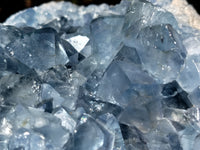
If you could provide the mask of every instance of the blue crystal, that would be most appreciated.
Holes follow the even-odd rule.
[[[114,6],[102,5],[77,6],[68,2],[52,2],[36,7],[27,9],[13,15],[0,25],[0,150],[123,150],[199,150],[200,136],[200,89],[200,55],[199,51],[200,33],[196,17],[191,9],[183,0],[179,2],[172,0],[122,0],[120,4]]]
[[[113,146],[114,140],[114,135],[101,124],[97,122],[92,118],[90,116],[84,115],[80,118],[79,126],[78,124],[77,130],[74,135],[74,141],[71,143],[69,144],[74,144],[73,145],[71,149],[79,150],[80,149],[91,149],[89,150],[98,149],[106,149],[111,150]],[[94,136],[89,136],[92,135]]]
[[[108,114],[101,115],[99,118],[100,122],[104,123],[109,130],[109,131],[113,132],[113,133],[115,136],[114,145],[113,149],[118,149],[125,150],[124,143],[122,136],[121,130],[119,124],[117,120],[113,115],[108,113]]]
[[[22,128],[17,131],[16,132],[11,138],[9,142],[9,144],[8,148],[11,150],[19,149],[22,150],[22,149],[25,150],[32,150],[41,149],[45,149],[45,143],[44,139],[46,139],[41,135],[32,131],[27,130],[23,128]]]

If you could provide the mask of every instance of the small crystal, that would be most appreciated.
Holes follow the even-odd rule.
[[[80,53],[83,48],[85,47],[89,40],[89,38],[85,36],[77,35],[79,36],[72,37],[66,40]]]

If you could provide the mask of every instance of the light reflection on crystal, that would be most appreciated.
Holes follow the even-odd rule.
[[[80,53],[83,48],[85,47],[89,40],[89,38],[85,36],[77,35],[79,36],[75,36],[68,39],[66,40]]]

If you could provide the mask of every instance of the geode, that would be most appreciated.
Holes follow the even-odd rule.
[[[193,9],[183,0],[122,0],[120,4],[114,6],[102,5],[77,6],[69,2],[52,2],[22,11],[9,17],[0,27],[0,150],[200,150],[200,144],[200,18]]]

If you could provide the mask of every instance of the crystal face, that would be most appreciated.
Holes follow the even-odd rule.
[[[53,2],[19,12],[13,15],[0,25],[0,150],[199,150],[200,144],[200,49],[200,27],[198,21],[199,17],[189,5],[183,0],[122,0],[120,4],[113,6],[103,4],[98,6],[92,5],[85,7],[80,7],[68,2]]]

